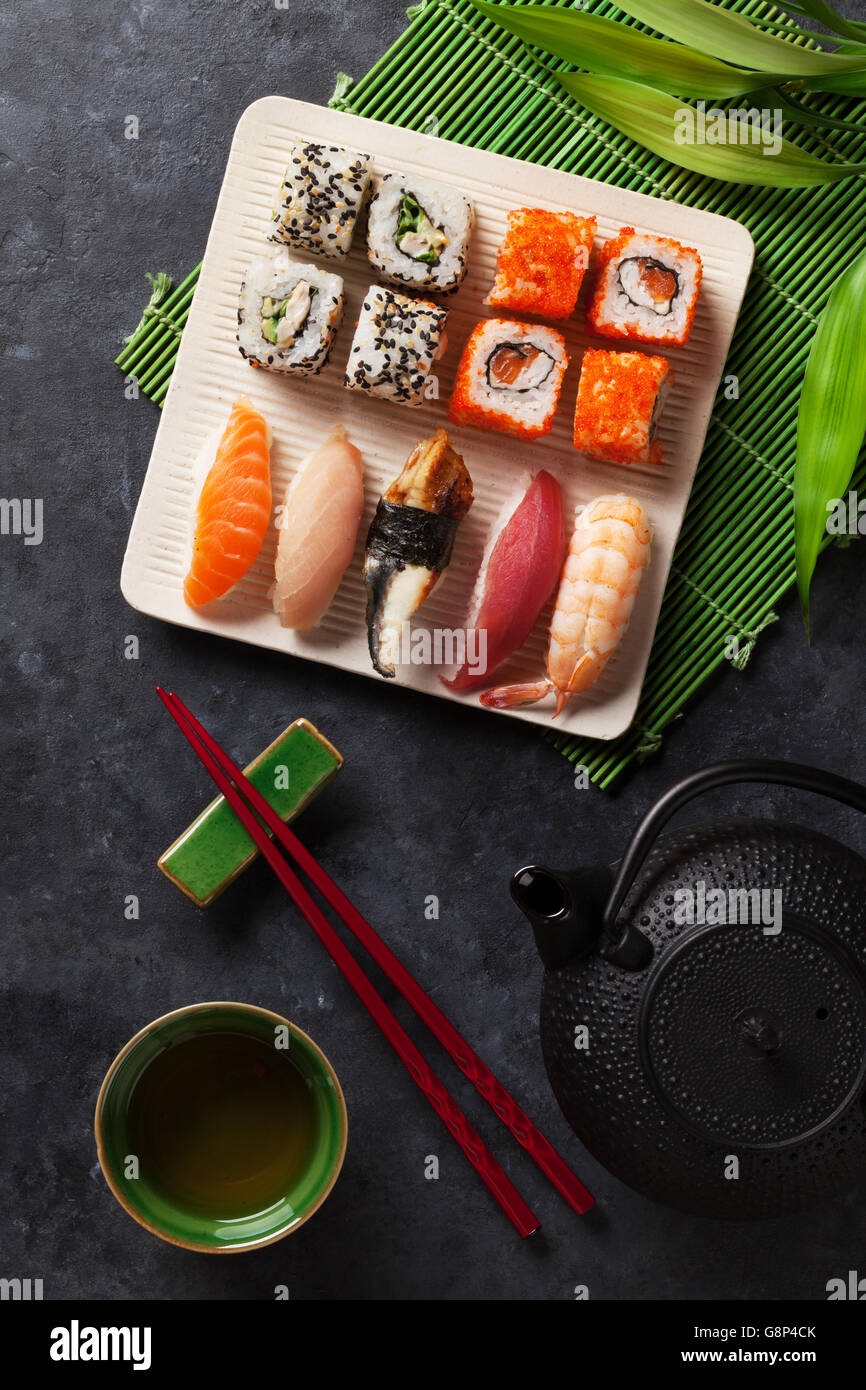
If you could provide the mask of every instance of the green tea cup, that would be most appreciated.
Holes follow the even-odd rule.
[[[209,1002],[166,1013],[136,1034],[115,1058],[103,1082],[96,1105],[95,1130],[99,1162],[110,1189],[127,1212],[155,1236],[186,1249],[209,1253],[233,1253],[265,1246],[296,1230],[318,1209],[334,1186],[343,1162],[347,1137],[346,1105],[336,1074],[324,1054],[300,1028],[267,1009],[235,1002]]]

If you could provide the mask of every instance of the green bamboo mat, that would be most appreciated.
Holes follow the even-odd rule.
[[[663,733],[706,679],[726,661],[744,670],[761,631],[776,619],[774,604],[794,585],[792,484],[799,390],[817,317],[838,274],[861,248],[866,215],[866,180],[795,190],[743,188],[682,171],[630,141],[573,101],[527,50],[462,0],[427,0],[409,10],[410,27],[358,83],[341,73],[331,106],[734,217],[748,225],[757,245],[757,262],[724,375],[739,379],[739,399],[726,399],[721,388],[674,560],[636,720],[623,737],[605,744],[551,731],[544,735],[572,762],[586,768],[593,783],[607,788],[632,764],[659,749]],[[116,361],[143,392],[162,406],[195,285],[197,269],[171,294],[158,285],[141,326]],[[863,133],[786,129],[786,135],[816,153],[854,159],[866,156],[866,121]],[[863,105],[825,96],[811,101],[813,109],[829,116],[862,112]],[[780,12],[762,0],[721,0],[729,8],[750,16],[777,18]],[[623,21],[615,5],[598,0],[582,7]],[[863,458],[853,485],[866,484]],[[541,0],[568,9],[570,0]]]

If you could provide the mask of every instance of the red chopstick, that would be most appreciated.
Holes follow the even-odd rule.
[[[269,805],[177,696],[162,697],[175,718],[180,715],[208,750],[245,791],[252,807],[273,831],[276,837],[361,943],[483,1097],[491,1106],[572,1208],[581,1215],[594,1204],[594,1198],[456,1029],[366,920]]]
[[[334,961],[365,1006],[409,1072],[522,1237],[526,1237],[538,1229],[540,1223],[431,1067],[393,1014],[254,815],[238,788],[253,801],[257,800],[256,811],[278,834],[287,829],[241,772],[176,697],[157,687],[157,693],[242,823]],[[234,787],[220,764],[229,769],[239,788]]]

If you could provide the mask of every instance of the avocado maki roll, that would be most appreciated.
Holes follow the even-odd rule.
[[[368,255],[371,263],[386,281],[426,292],[449,294],[458,289],[466,274],[473,215],[472,204],[457,190],[421,177],[394,173],[376,180],[368,218]]]
[[[246,273],[241,286],[238,313],[237,340],[240,352],[251,365],[278,372],[305,375],[318,373],[327,360],[342,317],[344,300],[342,278],[310,264],[293,261],[285,250],[281,249],[254,261]]]

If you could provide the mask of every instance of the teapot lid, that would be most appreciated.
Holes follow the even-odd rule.
[[[750,924],[710,926],[689,933],[670,949],[648,982],[640,1015],[639,1038],[645,1072],[662,1105],[699,1138],[750,1148],[774,1148],[798,1143],[830,1124],[860,1092],[866,1075],[866,991],[859,967],[839,942],[814,924],[785,912],[776,935]]]

